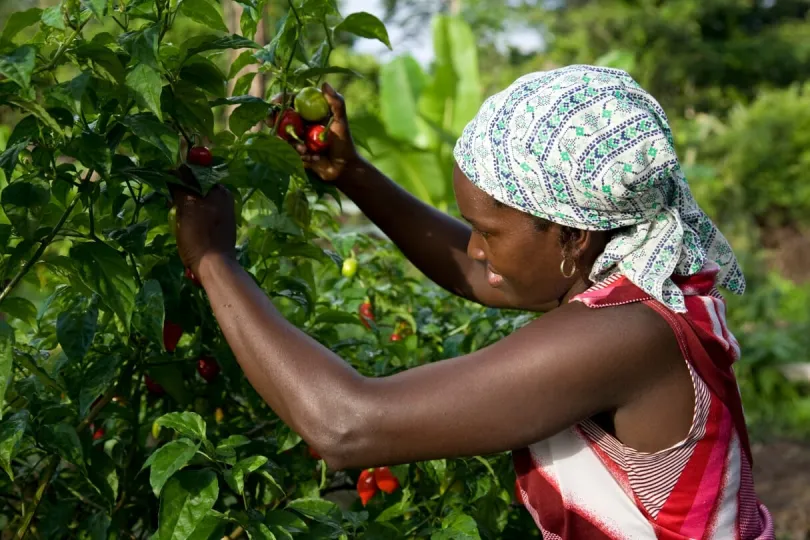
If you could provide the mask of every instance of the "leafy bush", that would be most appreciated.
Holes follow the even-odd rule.
[[[526,315],[502,314],[468,304],[416,279],[392,246],[357,235],[337,235],[337,192],[305,174],[297,153],[261,123],[277,106],[261,96],[244,96],[252,76],[238,80],[229,97],[220,52],[243,50],[229,69],[232,75],[253,63],[272,80],[268,93],[300,87],[346,69],[329,64],[334,37],[346,32],[388,43],[385,27],[369,13],[340,16],[332,0],[291,1],[272,41],[264,48],[243,36],[226,34],[219,8],[208,0],[134,0],[119,2],[65,0],[56,7],[14,13],[7,22],[0,46],[0,102],[20,115],[0,157],[5,179],[0,200],[7,220],[0,224],[3,284],[0,306],[8,321],[0,323],[0,468],[0,529],[28,537],[203,539],[244,534],[252,538],[389,538],[393,537],[492,538],[539,536],[528,515],[511,511],[513,472],[507,455],[461,460],[441,460],[392,468],[398,487],[373,497],[365,507],[353,496],[360,471],[331,471],[275,416],[246,381],[219,330],[202,291],[185,274],[170,231],[168,185],[180,181],[173,171],[186,164],[204,192],[219,181],[239,195],[239,259],[290,320],[366,374],[378,376],[481,348],[530,320]],[[185,162],[188,148],[212,140],[214,157],[211,168]],[[254,35],[263,3],[245,0],[241,34]],[[345,258],[358,259],[361,270],[353,277],[343,277],[340,266]],[[197,22],[195,35],[180,35],[171,28],[183,20]],[[377,317],[365,326],[356,313],[369,300]],[[14,41],[30,26],[37,33],[23,45]],[[231,107],[227,131],[218,119]]]

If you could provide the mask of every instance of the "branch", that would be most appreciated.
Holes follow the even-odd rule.
[[[38,248],[32,256],[26,262],[20,270],[0,293],[0,305],[4,301],[40,258],[56,236],[78,203],[81,198],[78,194],[68,206],[59,221],[45,239],[42,240]]]
[[[34,73],[35,75],[48,70],[52,69],[66,52],[68,48],[88,23],[90,19],[89,18],[79,25],[79,26],[68,38],[65,42],[61,44],[51,61],[37,69]]]
[[[25,515],[21,526],[18,530],[16,538],[20,540],[24,539],[28,532],[33,518],[36,513],[45,491],[50,483],[60,462],[60,458],[54,455],[42,478],[35,494],[34,498]]]

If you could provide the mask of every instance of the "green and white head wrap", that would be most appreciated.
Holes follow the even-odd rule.
[[[618,272],[674,311],[685,312],[683,293],[670,278],[674,275],[694,275],[713,262],[719,265],[718,284],[739,295],[745,291],[745,279],[729,243],[694,200],[674,150],[673,139],[665,112],[653,97],[643,90],[625,71],[590,66],[577,65],[524,75],[503,91],[487,99],[474,119],[466,127],[453,152],[460,169],[474,184],[503,204],[559,224],[583,230],[607,230],[627,228],[613,237],[590,271],[590,279],[596,283]]]

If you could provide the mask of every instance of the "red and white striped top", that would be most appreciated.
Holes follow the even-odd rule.
[[[573,299],[595,309],[641,301],[661,315],[672,327],[691,372],[696,398],[692,425],[686,439],[668,449],[653,453],[642,453],[627,447],[589,419],[550,438],[512,453],[517,474],[517,492],[547,540],[644,539],[774,539],[771,515],[755,496],[749,444],[740,397],[732,366],[740,354],[738,343],[726,326],[724,300],[715,287],[716,269],[709,269],[697,275],[675,279],[686,297],[687,314],[673,313],[622,276],[612,277]]]

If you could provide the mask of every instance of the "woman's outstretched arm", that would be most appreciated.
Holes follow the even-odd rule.
[[[423,366],[385,378],[364,378],[343,360],[285,320],[234,257],[235,230],[232,198],[224,188],[216,188],[204,200],[187,193],[178,195],[178,248],[184,261],[201,280],[220,326],[247,378],[273,410],[336,468],[376,466],[447,457],[478,455],[513,449],[547,437],[597,412],[621,408],[674,368],[661,354],[661,335],[674,342],[666,324],[649,315],[645,306],[625,306],[621,317],[573,303],[551,313],[494,345],[470,355]]]

